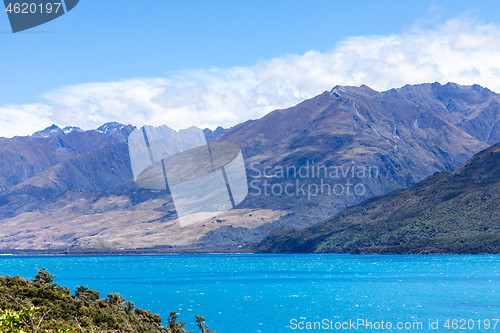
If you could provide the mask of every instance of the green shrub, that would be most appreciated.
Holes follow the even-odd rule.
[[[90,333],[101,333],[105,332],[126,333],[191,333],[184,329],[185,322],[177,323],[178,314],[172,311],[168,320],[168,326],[161,326],[162,319],[158,314],[154,314],[147,310],[136,308],[133,302],[125,300],[121,295],[113,293],[107,295],[106,299],[100,299],[98,292],[83,286],[78,287],[73,295],[68,287],[63,287],[54,282],[55,276],[50,274],[46,269],[42,267],[31,281],[18,276],[10,277],[11,276],[0,277],[0,333],[71,333],[75,332]],[[204,322],[204,317],[195,316],[197,325],[202,333],[213,333]]]

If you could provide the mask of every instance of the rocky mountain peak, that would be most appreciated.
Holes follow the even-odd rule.
[[[330,95],[337,97],[339,97],[342,95],[349,94],[348,87],[340,86],[342,85],[337,85],[330,91]]]
[[[43,130],[35,132],[32,136],[33,137],[43,138],[55,136],[59,134],[65,134],[63,130],[56,125],[54,124],[51,125]]]
[[[126,126],[122,124],[117,122],[108,122],[110,123],[106,123],[99,127],[97,129],[98,132],[106,134],[110,134],[114,132],[118,131],[125,127]]]
[[[68,134],[72,132],[80,132],[84,131],[80,128],[75,126],[66,126],[68,127],[64,127],[63,130],[64,134]]]

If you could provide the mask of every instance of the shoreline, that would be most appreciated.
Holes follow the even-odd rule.
[[[336,255],[383,256],[469,256],[500,255],[499,253],[263,253],[248,251],[193,251],[160,251],[152,249],[123,250],[97,249],[88,251],[78,250],[60,251],[62,250],[39,250],[17,249],[15,250],[0,250],[0,257],[19,256],[154,256],[177,255]]]

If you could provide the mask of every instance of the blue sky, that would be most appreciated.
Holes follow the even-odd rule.
[[[25,32],[11,34],[6,13],[0,16],[1,63],[0,98],[0,136],[12,135],[6,128],[16,123],[15,114],[26,118],[32,114],[32,121],[23,125],[27,132],[55,121],[61,126],[74,125],[91,128],[100,122],[113,119],[126,122],[120,115],[125,108],[131,112],[148,108],[142,118],[131,119],[139,123],[168,121],[168,117],[157,116],[158,111],[167,113],[173,107],[164,101],[176,99],[176,107],[189,102],[189,92],[208,94],[198,106],[208,114],[215,114],[207,105],[221,109],[219,103],[241,109],[249,98],[263,101],[235,115],[226,110],[204,122],[210,125],[218,123],[228,126],[248,118],[260,116],[275,107],[284,107],[338,84],[375,83],[375,88],[387,88],[400,83],[427,82],[426,77],[410,76],[406,78],[377,80],[376,75],[388,75],[379,73],[350,72],[331,74],[339,48],[357,49],[373,42],[394,44],[389,38],[400,38],[398,45],[404,44],[405,36],[419,34],[426,36],[459,35],[474,40],[486,34],[495,40],[497,27],[500,23],[500,4],[496,1],[332,1],[244,1],[82,0],[75,9],[58,19]],[[222,84],[238,91],[230,96],[225,92],[223,102],[208,93]],[[139,95],[138,100],[112,99],[131,89]],[[310,89],[313,74],[319,78],[331,76],[331,81]],[[77,117],[62,115],[71,107],[84,105]],[[444,68],[439,75],[428,75],[429,80],[447,81],[448,77]],[[265,78],[271,76],[277,93],[272,96]],[[408,59],[420,51],[405,48],[403,58]],[[487,56],[493,64],[496,60],[493,48]],[[371,63],[360,58],[355,68]],[[279,68],[288,73],[296,73],[295,77],[284,77]],[[143,98],[155,102],[154,106],[143,104]],[[469,67],[458,70],[473,73],[476,68]],[[261,88],[252,90],[250,81]],[[300,76],[311,76],[301,82]],[[188,96],[183,100],[178,100],[182,94]],[[307,70],[307,75],[295,69]],[[470,29],[462,32],[463,25]],[[421,53],[414,58],[423,59]],[[321,74],[323,64],[326,75]],[[317,64],[309,66],[303,62]]]

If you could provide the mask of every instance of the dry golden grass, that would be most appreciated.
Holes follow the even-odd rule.
[[[70,207],[66,207],[63,211],[48,213],[30,212],[2,221],[2,229],[0,235],[0,248],[9,249],[17,248],[30,249],[68,248],[74,246],[81,248],[102,248],[125,249],[148,248],[161,245],[181,246],[190,245],[194,243],[209,232],[225,226],[242,227],[252,229],[266,223],[275,221],[288,213],[281,211],[242,209],[232,210],[203,222],[181,228],[178,220],[165,221],[163,212],[155,211],[150,209],[146,210],[125,211],[121,210],[85,215],[69,213]],[[105,208],[108,202],[98,202],[101,207]]]

